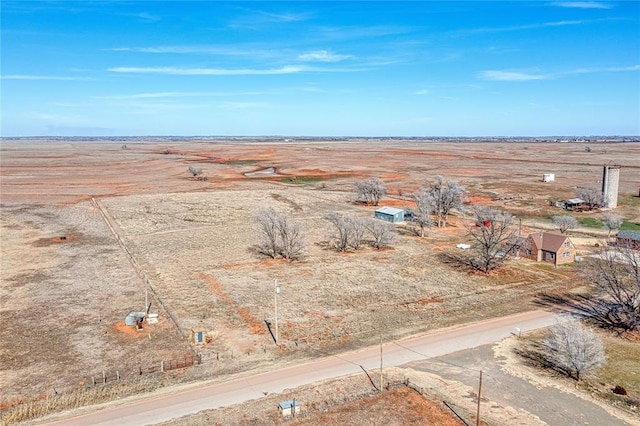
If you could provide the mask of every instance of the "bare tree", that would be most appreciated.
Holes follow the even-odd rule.
[[[468,233],[474,240],[473,248],[471,256],[468,260],[469,264],[474,268],[482,272],[486,273],[501,266],[505,261],[508,255],[513,252],[520,242],[516,236],[513,227],[514,218],[511,214],[489,207],[480,207],[475,210],[475,223],[467,227]]]
[[[557,216],[552,216],[552,221],[558,228],[563,234],[570,229],[576,229],[579,225],[579,223],[575,217],[568,215],[559,215]]]
[[[431,217],[433,210],[433,200],[429,192],[426,188],[422,188],[412,196],[412,197],[416,204],[416,208],[412,220],[414,222],[419,226],[419,236],[424,238],[424,231],[426,227],[433,227],[433,221]]]
[[[370,205],[378,205],[380,200],[386,193],[386,188],[384,184],[380,179],[376,178],[373,178],[362,181],[355,182],[357,192],[357,196],[358,200]]]
[[[383,220],[373,218],[369,218],[366,222],[366,227],[372,237],[372,244],[375,248],[379,249],[383,247],[391,244],[395,239],[397,235],[395,229],[393,225],[387,222],[381,221]]]
[[[575,377],[579,381],[582,374],[583,373],[598,367],[605,363],[606,359],[601,339],[589,329],[584,327],[577,320],[566,320],[560,322],[552,327],[544,341],[544,347],[546,351],[545,356],[555,367],[563,371],[570,377]]]
[[[605,312],[604,317],[610,325],[632,331],[640,331],[640,253],[629,245],[619,244],[614,246],[603,245],[595,256],[591,257],[584,264],[583,274],[585,278],[596,286],[604,295],[603,300]]]
[[[609,238],[613,230],[619,229],[623,222],[622,218],[616,215],[609,213],[604,213],[603,216],[603,222],[606,227],[607,227],[608,231],[608,236]]]
[[[599,189],[591,187],[578,187],[575,191],[576,196],[584,201],[589,210],[590,210],[604,206],[604,197],[603,193]]]
[[[258,210],[254,215],[254,220],[259,229],[259,241],[258,246],[261,252],[273,258],[278,256],[280,249],[279,241],[278,220],[279,212],[273,207],[269,206]]]
[[[361,247],[364,242],[364,238],[366,231],[365,221],[361,218],[354,215],[345,215],[335,212],[326,215],[325,218],[334,226],[329,237],[332,241],[333,246],[341,253],[350,249],[357,249]]]
[[[258,246],[261,252],[273,258],[280,256],[289,260],[294,260],[299,258],[305,246],[303,234],[299,225],[291,220],[284,214],[269,206],[257,211],[254,216],[254,221],[258,224],[259,232],[259,241]]]
[[[305,246],[303,234],[299,225],[283,214],[279,214],[277,218],[277,222],[276,224],[280,239],[280,253],[283,258],[290,260],[295,260],[300,257]]]
[[[436,176],[433,181],[427,183],[427,189],[432,200],[433,212],[435,216],[437,226],[442,227],[446,226],[448,216],[451,210],[462,206],[462,200],[466,191],[464,187],[453,181],[446,181],[440,176]]]

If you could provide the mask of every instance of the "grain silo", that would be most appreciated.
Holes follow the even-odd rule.
[[[620,165],[606,165],[603,167],[602,190],[604,202],[604,206],[608,208],[617,208],[617,203],[620,169]]]

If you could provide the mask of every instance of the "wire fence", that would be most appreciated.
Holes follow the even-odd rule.
[[[161,373],[182,368],[187,368],[202,363],[201,354],[190,352],[181,357],[170,359],[151,362],[145,365],[138,365],[137,367],[124,370],[114,370],[110,371],[104,370],[100,373],[91,375],[89,382],[93,385],[102,385],[116,381],[129,380],[137,378],[145,375]]]

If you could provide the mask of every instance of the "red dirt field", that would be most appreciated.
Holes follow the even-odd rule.
[[[129,370],[199,351],[204,364],[193,374],[209,378],[275,366],[373,343],[371,330],[382,330],[392,339],[432,329],[530,309],[536,293],[569,291],[578,286],[571,268],[551,272],[521,261],[490,277],[471,275],[444,262],[440,254],[466,240],[464,213],[453,215],[447,228],[430,230],[424,238],[417,237],[410,224],[397,225],[399,241],[385,251],[367,247],[355,253],[338,254],[329,248],[325,215],[332,211],[371,217],[375,208],[355,203],[354,181],[372,177],[381,177],[389,192],[379,205],[412,206],[410,195],[437,174],[465,185],[472,203],[499,207],[531,219],[523,225],[532,228],[560,210],[549,207],[549,200],[572,198],[577,186],[599,186],[603,164],[621,164],[619,213],[628,221],[640,222],[637,198],[640,175],[640,143],[588,143],[592,152],[585,152],[585,143],[376,141],[265,142],[261,141],[154,141],[101,142],[3,140],[0,149],[0,229],[2,233],[0,264],[0,385],[2,401],[69,388],[104,370]],[[252,214],[264,205],[273,205],[301,224],[309,241],[304,258],[296,262],[265,259],[255,251],[256,235]],[[145,309],[147,283],[152,312],[159,314],[160,322],[140,332],[121,326],[128,311]],[[283,288],[279,305],[281,344],[275,348],[264,323],[273,320],[273,279],[277,277]],[[210,337],[206,345],[195,347],[188,341],[192,328],[204,328]],[[202,170],[206,180],[194,180],[188,172],[189,165]],[[541,183],[542,173],[556,173],[556,182]],[[587,218],[602,213],[580,213]]]
[[[458,426],[464,424],[451,413],[438,404],[425,398],[415,391],[409,388],[402,388],[397,390],[386,392],[354,401],[307,419],[286,423],[293,426],[311,426],[332,425],[359,426],[364,424],[392,426],[419,425]]]

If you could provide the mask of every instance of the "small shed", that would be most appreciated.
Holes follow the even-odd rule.
[[[298,400],[294,399],[279,403],[279,410],[283,417],[294,416],[301,411],[300,404]]]
[[[381,207],[375,211],[374,217],[380,219],[385,220],[389,222],[396,223],[404,221],[404,210],[391,207]]]
[[[636,250],[640,250],[640,231],[628,230],[622,230],[617,233],[616,238],[616,245],[631,248]]]
[[[137,326],[144,321],[146,313],[144,312],[140,312],[130,311],[125,318],[125,324],[128,326]]]
[[[554,182],[555,180],[555,174],[551,173],[544,173],[542,177],[542,182]]]
[[[567,210],[579,210],[583,208],[585,204],[585,201],[579,198],[572,198],[560,203],[560,207],[561,207]]]
[[[191,331],[192,342],[198,345],[202,345],[206,343],[206,330],[203,328],[193,328]]]

